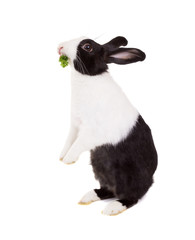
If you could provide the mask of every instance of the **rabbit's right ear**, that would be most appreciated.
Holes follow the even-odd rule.
[[[127,39],[121,36],[119,36],[113,39],[107,43],[103,45],[104,48],[108,50],[113,50],[119,48],[121,46],[126,46],[128,43]]]
[[[113,51],[108,51],[106,56],[105,54],[105,62],[108,63],[125,64],[133,63],[138,61],[142,61],[144,60],[146,56],[144,52],[136,48],[119,48]]]

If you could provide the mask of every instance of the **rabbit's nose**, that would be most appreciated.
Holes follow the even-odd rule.
[[[64,47],[60,47],[58,50],[59,55],[63,54],[61,52],[61,51],[63,48]]]

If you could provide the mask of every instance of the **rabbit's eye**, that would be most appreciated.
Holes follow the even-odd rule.
[[[82,46],[82,47],[85,51],[90,52],[94,51],[93,50],[93,48],[91,44],[87,43]]]

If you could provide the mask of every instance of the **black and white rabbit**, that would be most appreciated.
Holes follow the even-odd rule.
[[[153,182],[153,175],[157,166],[157,155],[150,129],[136,109],[131,104],[119,86],[118,86],[109,73],[107,64],[111,63],[122,64],[127,64],[145,60],[145,55],[141,50],[134,48],[119,48],[127,45],[127,40],[123,37],[117,37],[102,46],[91,39],[79,38],[59,44],[58,51],[60,55],[67,55],[71,68],[71,125],[68,137],[65,145],[59,158],[66,164],[70,164],[78,160],[80,154],[85,151],[91,150],[91,162],[96,179],[100,181],[100,189],[95,189],[89,192],[81,199],[80,204],[88,204],[95,201],[114,197],[118,199],[108,204],[108,206],[102,212],[107,215],[115,215],[123,211],[137,203],[140,198],[148,191]]]

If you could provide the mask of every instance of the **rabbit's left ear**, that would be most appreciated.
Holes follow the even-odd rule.
[[[108,50],[113,50],[119,48],[121,46],[126,46],[128,43],[127,39],[125,37],[119,36],[117,37],[116,37],[107,43],[103,45],[104,48]]]
[[[134,48],[119,48],[113,51],[108,51],[108,52],[105,58],[106,63],[126,64],[133,63],[133,62],[142,61],[144,60],[146,56],[145,53],[138,49]]]

